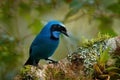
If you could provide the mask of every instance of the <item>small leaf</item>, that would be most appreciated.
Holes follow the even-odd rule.
[[[103,74],[103,73],[97,64],[94,64],[93,67],[98,75]]]
[[[120,77],[120,74],[119,73],[110,71],[109,74],[111,76],[115,76],[115,75]]]
[[[105,50],[103,51],[105,52],[100,51],[103,53],[100,53],[100,63],[105,63],[109,58],[109,52],[110,48],[109,47]]]
[[[102,74],[104,75],[99,75],[100,80],[101,79],[110,80],[110,75],[106,74]]]
[[[119,68],[115,67],[109,67],[105,69],[108,71],[116,70],[120,70]]]

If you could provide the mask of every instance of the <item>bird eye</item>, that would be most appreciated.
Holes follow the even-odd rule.
[[[54,24],[53,26],[52,24],[51,30],[54,31],[60,31],[61,30],[61,26],[58,24]]]
[[[62,26],[58,25],[58,29],[59,28]]]

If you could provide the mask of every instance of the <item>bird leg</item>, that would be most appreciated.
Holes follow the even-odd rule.
[[[38,67],[38,61],[35,61],[34,59],[33,64],[34,66]]]
[[[51,59],[46,58],[45,60],[50,61],[52,61],[48,63],[54,63],[55,64],[59,62]]]

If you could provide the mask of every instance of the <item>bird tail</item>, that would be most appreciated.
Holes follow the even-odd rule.
[[[33,65],[33,61],[30,56],[29,58],[24,65]]]
[[[29,58],[24,65],[25,67],[25,65],[29,65],[38,66],[39,60],[41,59],[36,60],[38,59],[34,59],[34,61],[30,56]]]

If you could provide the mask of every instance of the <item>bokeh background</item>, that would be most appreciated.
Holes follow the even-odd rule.
[[[86,38],[87,39],[91,39],[97,36],[97,35],[100,31],[103,34],[109,34],[114,37],[115,36],[120,35],[120,0],[0,0],[0,80],[13,80],[14,77],[19,71],[23,66],[29,55],[29,47],[31,43],[35,37],[40,31],[41,29],[48,21],[53,20],[57,20],[61,21],[65,24],[68,31],[71,36],[71,38],[70,39],[66,38],[63,36],[61,36],[61,40],[60,44],[55,53],[52,57],[53,59],[58,60],[62,59],[66,57],[68,53],[74,52],[77,48],[82,40],[82,39]]]

